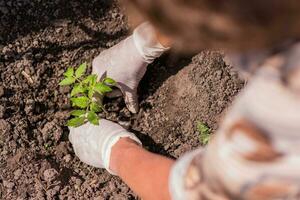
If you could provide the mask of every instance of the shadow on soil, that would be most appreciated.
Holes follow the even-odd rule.
[[[151,95],[170,77],[174,75],[183,68],[191,63],[193,55],[182,55],[178,53],[173,52],[169,52],[164,55],[158,59],[154,61],[155,62],[150,65],[149,65],[146,73],[141,81],[139,85],[138,91],[139,95],[139,102],[146,99],[147,97]],[[146,108],[151,105],[144,105],[140,105]]]
[[[170,158],[174,159],[176,158],[172,156],[164,149],[163,144],[159,144],[154,141],[151,137],[147,135],[142,133],[135,130],[131,130],[141,141],[143,143],[143,147],[149,151],[153,153],[157,153],[158,154],[163,155]]]
[[[83,0],[78,0],[70,1],[66,0],[46,1],[35,0],[29,1],[4,1],[0,0],[0,44],[4,45],[13,41],[19,37],[24,36],[33,32],[36,32],[46,27],[54,25],[57,22],[63,20],[67,20],[71,23],[75,23],[80,22],[81,19],[85,18],[89,18],[93,20],[100,20],[110,10],[113,5],[114,1],[98,0],[87,1]],[[95,34],[96,37],[101,36],[101,34]]]
[[[46,47],[40,48],[32,47],[23,52],[19,53],[15,52],[10,52],[10,53],[18,56],[14,56],[7,58],[9,59],[5,59],[6,62],[11,63],[22,59],[22,57],[28,54],[31,55],[38,54],[43,55],[36,61],[41,60],[43,60],[45,56],[50,54],[54,57],[55,57],[64,51],[83,50],[88,51],[86,50],[94,49],[99,47],[103,48],[107,48],[106,43],[107,45],[107,41],[111,41],[116,40],[116,39],[126,35],[127,33],[126,31],[122,30],[122,31],[115,33],[117,34],[109,35],[106,33],[96,32],[92,34],[95,35],[93,39],[86,40],[68,45],[60,45],[54,42],[47,42],[45,43]],[[1,61],[1,56],[0,59]]]

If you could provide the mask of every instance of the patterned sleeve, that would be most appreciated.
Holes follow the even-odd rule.
[[[296,58],[300,59],[300,47],[289,53],[289,60],[284,57],[277,57],[269,61],[255,73],[255,75],[233,105],[221,125],[214,138],[205,150],[198,150],[190,155],[188,159],[183,158],[178,160],[173,169],[170,176],[170,191],[173,199],[226,200],[236,199],[249,200],[300,200],[300,194],[300,72],[300,64]]]

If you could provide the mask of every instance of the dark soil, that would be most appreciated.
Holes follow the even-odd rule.
[[[60,88],[58,84],[65,69],[71,65],[77,65],[85,61],[89,62],[104,49],[111,47],[128,34],[126,19],[116,4],[109,1],[93,0],[89,1],[77,0],[72,1],[62,0],[49,1],[31,0],[13,1],[0,1],[0,199],[137,199],[136,195],[118,178],[110,175],[103,170],[94,168],[81,163],[74,153],[68,140],[68,129],[64,126],[70,110],[70,104],[67,97],[70,88]],[[234,97],[243,86],[243,82],[239,80],[235,72],[228,66],[224,62],[221,55],[215,52],[203,52],[191,58],[181,58],[172,53],[164,56],[151,65],[140,85],[139,91],[140,99],[140,112],[134,116],[127,110],[122,99],[106,100],[106,107],[110,114],[102,116],[129,128],[140,137],[147,149],[172,157],[178,157],[183,153],[201,145],[198,139],[199,134],[196,130],[197,121],[205,123],[215,131],[218,121]]]

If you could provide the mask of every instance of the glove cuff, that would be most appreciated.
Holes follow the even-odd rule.
[[[170,48],[168,47],[164,47],[158,40],[157,35],[154,28],[153,27],[149,22],[144,22],[135,29],[133,33],[133,40],[136,47],[143,58],[144,58],[145,62],[149,63],[153,62],[156,58],[161,56],[161,54],[162,54]]]
[[[112,147],[122,138],[126,138],[127,137],[135,141],[140,145],[142,146],[142,142],[132,133],[126,131],[124,132],[118,133],[111,136],[106,142],[106,143],[103,148],[103,152],[102,156],[103,160],[103,165],[106,170],[111,174],[113,175],[117,175],[115,172],[111,171],[109,167],[110,165],[110,159]]]

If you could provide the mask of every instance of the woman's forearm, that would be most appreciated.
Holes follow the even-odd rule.
[[[168,188],[168,183],[170,171],[174,161],[165,157],[148,152],[131,140],[127,138],[123,138],[116,143],[112,149],[111,159],[110,164],[111,170],[117,173],[126,184],[128,184],[131,189],[144,199],[158,199],[156,200],[165,199],[170,199],[169,189]]]

